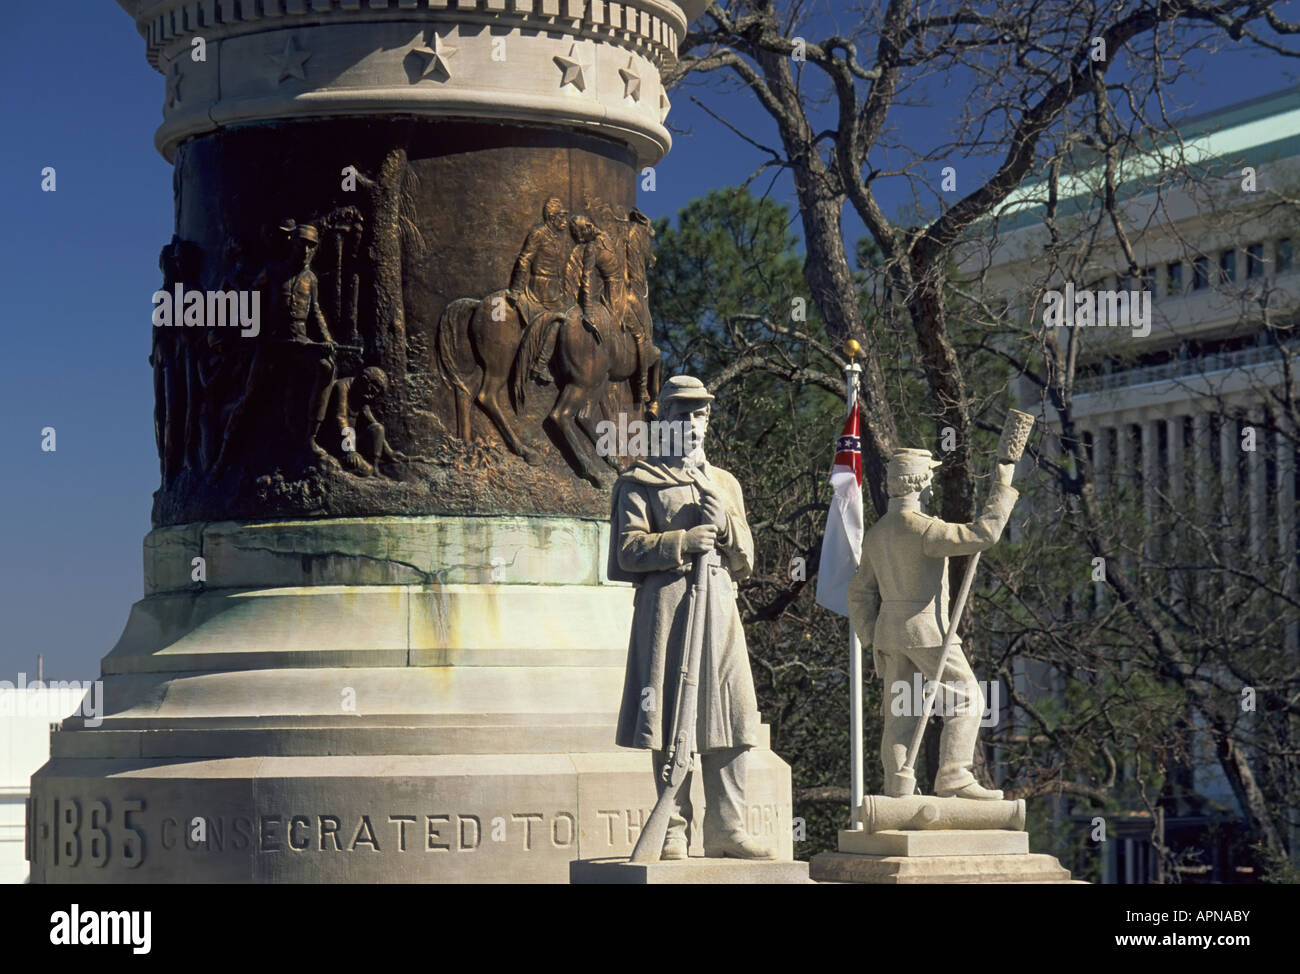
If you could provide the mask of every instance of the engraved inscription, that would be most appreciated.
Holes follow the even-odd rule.
[[[426,816],[428,831],[428,843],[426,847],[429,851],[439,850],[448,851],[452,848],[450,844],[435,840],[441,838],[441,830],[435,826],[450,823],[450,816],[442,815]]]
[[[96,868],[103,868],[107,863],[109,855],[109,837],[106,827],[109,811],[107,802],[101,800],[88,803],[89,816],[87,842],[88,846],[87,850],[89,862]]]
[[[83,866],[101,870],[116,860],[127,868],[138,868],[144,860],[146,849],[145,833],[135,818],[145,809],[143,800],[129,799],[119,802],[117,808],[107,798],[89,799],[83,804],[80,799],[68,797],[43,800],[34,797],[28,800],[28,859],[34,866],[47,860],[53,868],[72,869]]]
[[[611,846],[618,846],[617,837],[625,834],[627,845],[634,845],[639,835],[641,828],[650,815],[651,809],[597,809],[597,814],[605,823],[604,831],[607,844]]]
[[[406,825],[413,824],[416,820],[416,816],[400,815],[389,815],[389,821],[398,823],[398,833],[399,851],[406,851]]]
[[[626,836],[627,845],[635,845],[641,830],[650,813],[651,809],[599,809],[596,813],[602,823],[601,834],[609,846],[616,847],[622,844],[618,841]],[[750,804],[745,806],[745,817],[746,827],[751,836],[776,835],[782,830],[780,804],[766,803],[762,804]]]
[[[418,813],[413,809],[380,815],[365,813],[339,814],[296,812],[225,816],[175,812],[143,822],[144,800],[85,799],[66,797],[29,800],[31,862],[42,861],[58,869],[103,868],[115,862],[132,869],[144,863],[149,835],[165,853],[198,855],[235,852],[268,855],[291,855],[367,852],[395,852],[401,854],[469,853],[492,847],[529,852],[577,848],[578,820],[575,812],[526,810],[498,815],[463,813]],[[634,838],[649,810],[601,812],[609,820],[608,835],[612,845],[616,818]]]
[[[523,848],[530,851],[533,847],[532,842],[532,825],[534,821],[541,821],[545,817],[540,813],[525,813],[523,814],[512,814],[511,819],[516,822],[524,822],[524,841]]]
[[[552,844],[558,848],[566,848],[573,843],[577,827],[575,818],[569,812],[559,812],[552,823]]]
[[[779,805],[773,804],[752,804],[746,806],[746,815],[747,829],[751,835],[775,835],[781,827],[780,821],[781,809]]]

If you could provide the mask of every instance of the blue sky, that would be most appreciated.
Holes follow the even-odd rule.
[[[149,297],[159,284],[158,250],[172,234],[171,167],[153,150],[153,131],[161,119],[164,80],[146,64],[135,27],[114,0],[48,0],[7,5],[0,51],[0,178],[10,191],[0,237],[0,322],[6,366],[0,392],[0,509],[7,515],[0,575],[0,681],[34,671],[36,655],[43,652],[47,678],[93,679],[141,592],[141,547],[159,474],[152,430]],[[641,196],[640,207],[651,216],[669,215],[708,189],[742,182],[764,157],[691,102],[692,94],[761,142],[778,144],[772,125],[747,97],[722,94],[706,79],[672,93],[675,149],[657,169],[657,190]],[[1205,58],[1179,90],[1185,103],[1202,112],[1286,86],[1291,65],[1271,56],[1230,53]],[[945,94],[935,90],[935,108],[910,111],[896,140],[941,140]],[[57,191],[41,192],[41,170],[56,167]],[[41,452],[41,429],[56,429],[57,451]],[[772,194],[787,203],[793,195],[787,180],[777,179]],[[767,174],[754,187],[769,186]]]

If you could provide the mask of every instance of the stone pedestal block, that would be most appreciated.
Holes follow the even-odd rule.
[[[1070,873],[1051,855],[1031,854],[884,856],[834,852],[815,855],[810,864],[810,875],[815,881],[826,882],[882,884],[972,884],[1069,883]]]
[[[894,884],[948,883],[1070,883],[1070,874],[1053,856],[1029,853],[1028,833],[1023,830],[1026,811],[1024,800],[992,801],[918,795],[896,797],[867,795],[858,809],[864,829],[839,831],[838,851],[812,857],[809,876],[823,882]]]
[[[996,830],[982,831],[939,830],[921,831],[886,830],[873,833],[862,831],[840,830],[838,848],[840,852],[884,856],[1009,855],[1029,853],[1028,833],[1023,831]]]

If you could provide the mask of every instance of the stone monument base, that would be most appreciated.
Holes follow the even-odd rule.
[[[1051,855],[1029,853],[1028,832],[1008,830],[932,830],[922,831],[886,830],[875,832],[842,830],[839,834],[839,852],[818,854],[810,862],[810,875],[815,881],[870,884],[1071,883],[1069,872]]]
[[[577,860],[570,865],[570,880],[571,884],[620,885],[720,884],[810,884],[808,863],[797,861],[759,860],[692,857],[688,859],[635,864],[624,858]]]
[[[608,524],[589,519],[513,517],[336,519],[313,522],[229,522],[158,529],[146,541],[145,598],[136,604],[119,643],[103,661],[102,712],[94,719],[69,717],[51,737],[50,761],[34,776],[27,811],[28,856],[34,883],[379,883],[566,883],[572,860],[629,855],[656,799],[651,754],[614,745],[635,591],[604,576]],[[744,814],[748,830],[793,859],[789,767],[768,748],[765,728],[750,761]],[[207,573],[202,584],[191,581],[197,560]]]

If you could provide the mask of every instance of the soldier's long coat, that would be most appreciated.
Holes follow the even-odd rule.
[[[613,579],[636,582],[637,590],[616,744],[626,747],[662,749],[671,737],[678,677],[687,639],[688,594],[694,556],[682,552],[686,530],[701,524],[701,492],[689,469],[652,460],[638,462],[618,479],[613,492],[609,573]],[[719,534],[718,550],[722,564],[709,570],[707,616],[699,689],[697,751],[757,745],[760,721],[743,629],[736,603],[735,583],[753,572],[753,546],[739,485],[729,473],[706,463],[693,474],[720,495],[726,514],[726,529]]]

